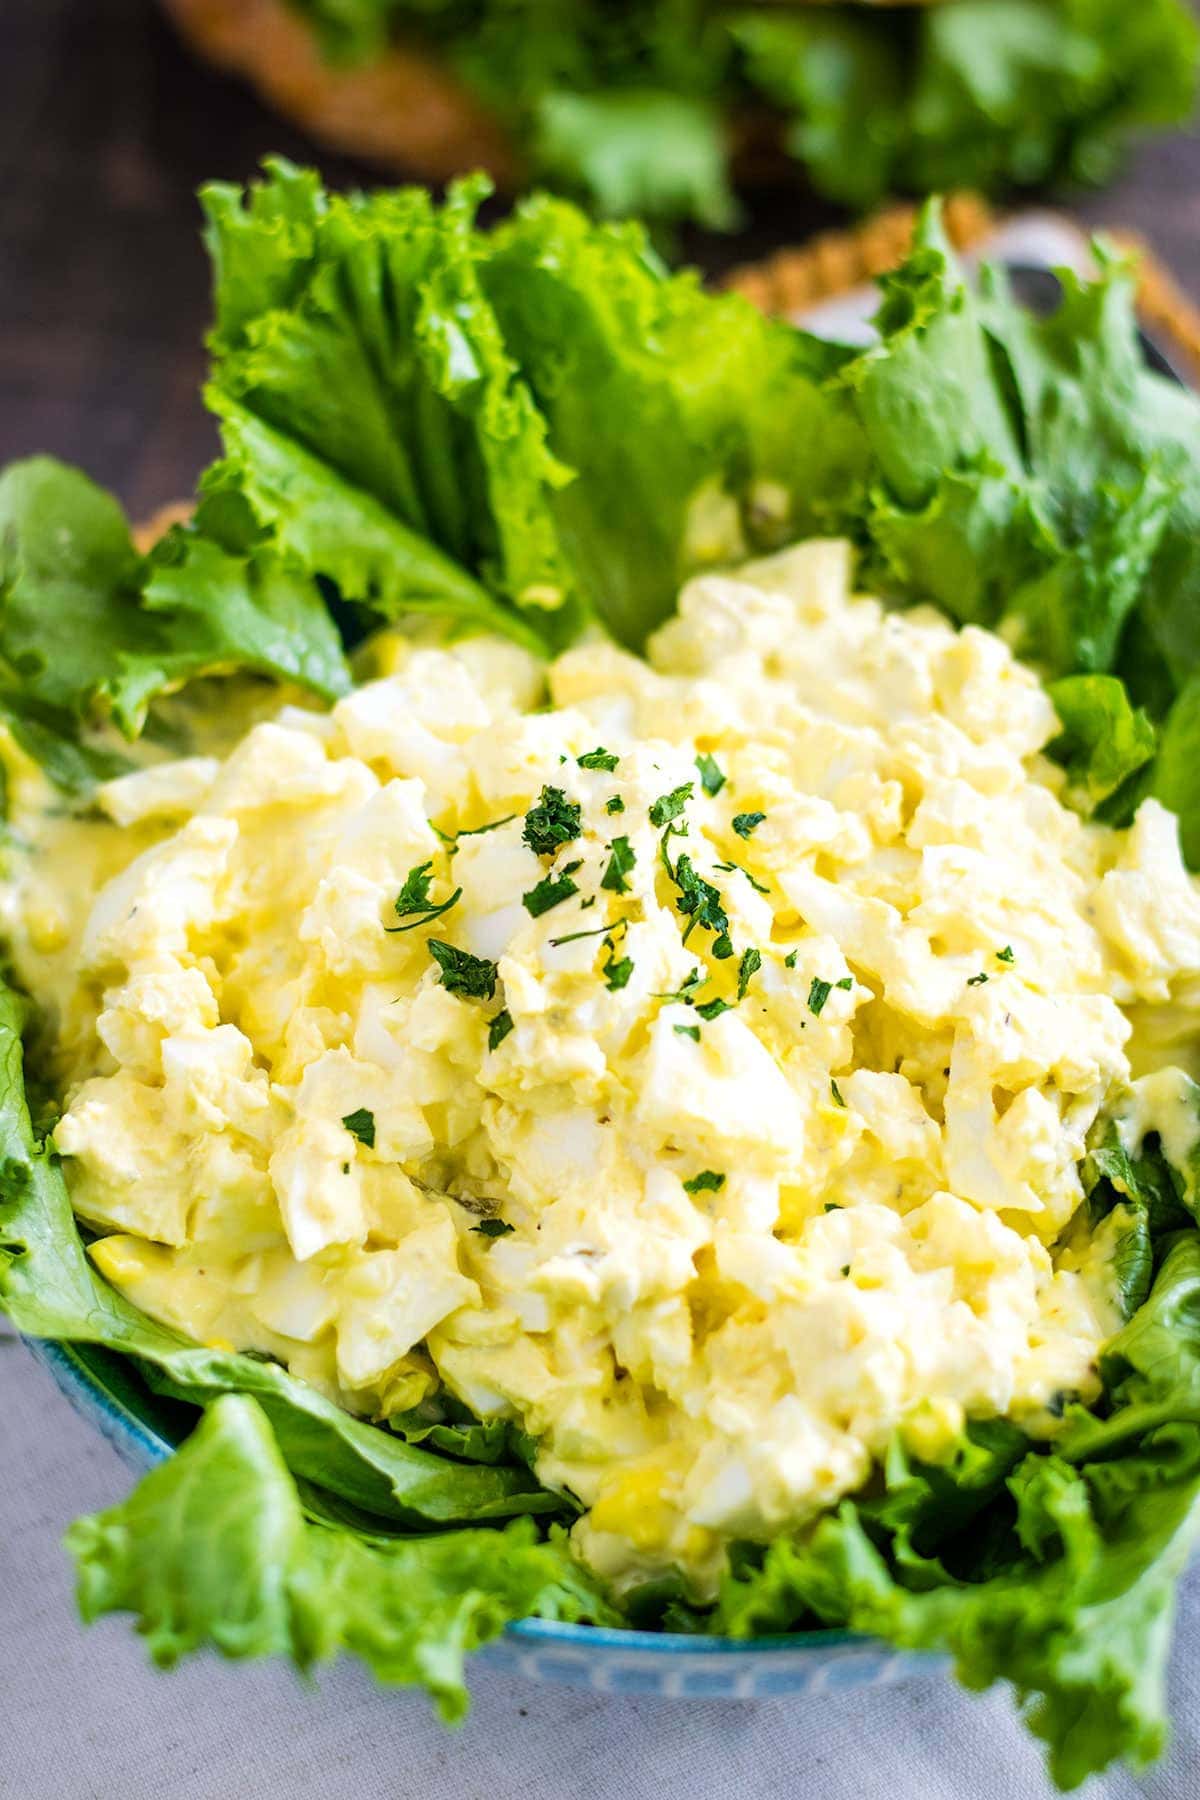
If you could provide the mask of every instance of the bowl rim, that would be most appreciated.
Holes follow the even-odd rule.
[[[827,1652],[850,1650],[897,1653],[895,1647],[867,1634],[837,1628],[739,1638],[596,1626],[530,1618],[508,1624],[504,1635],[524,1646],[578,1650],[606,1648],[633,1655],[670,1654],[708,1658],[787,1653],[796,1659],[820,1658]],[[71,1342],[22,1335],[22,1342],[50,1374],[73,1408],[107,1438],[126,1462],[145,1469],[165,1462],[177,1447],[136,1413],[123,1397],[112,1391]]]

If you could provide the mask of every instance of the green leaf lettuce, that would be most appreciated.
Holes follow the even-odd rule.
[[[890,192],[953,186],[1001,191],[1059,181],[1092,182],[1108,178],[1132,135],[1186,120],[1194,101],[1198,35],[1188,8],[1173,0],[959,0],[932,6],[730,4],[730,0],[288,0],[333,64],[373,61],[394,38],[438,55],[508,129],[533,178],[582,197],[601,214],[693,219],[720,227],[734,222],[727,179],[739,122],[754,113],[777,121],[782,147],[817,192],[858,208],[869,208]]]
[[[542,1542],[529,1521],[514,1521],[501,1533],[479,1528],[405,1539],[377,1537],[307,1517],[295,1482],[260,1406],[244,1395],[227,1394],[215,1401],[185,1445],[112,1510],[79,1520],[66,1535],[77,1570],[79,1602],[85,1621],[116,1610],[135,1613],[153,1661],[168,1668],[186,1654],[210,1645],[231,1658],[287,1656],[302,1672],[342,1651],[358,1655],[382,1683],[421,1685],[431,1693],[448,1722],[461,1718],[466,1709],[463,1657],[502,1631],[507,1623],[531,1615],[567,1619],[605,1617],[605,1608],[559,1538]]]

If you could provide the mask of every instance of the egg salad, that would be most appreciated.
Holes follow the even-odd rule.
[[[53,1137],[97,1267],[140,1308],[203,1343],[268,1354],[361,1416],[383,1420],[453,1401],[529,1433],[540,1480],[579,1499],[578,1554],[619,1589],[671,1568],[711,1595],[733,1538],[769,1539],[861,1488],[894,1437],[936,1462],[971,1419],[1004,1415],[1047,1437],[1067,1396],[1096,1397],[1098,1348],[1119,1324],[1111,1228],[1081,1229],[1082,1164],[1095,1131],[1160,1132],[1176,1164],[1196,1146],[1190,1067],[1179,1046],[1200,1019],[1200,894],[1181,862],[1174,817],[1149,799],[1124,832],[1085,822],[1066,802],[1063,772],[1042,753],[1060,727],[1044,689],[997,635],[853,595],[850,547],[822,540],[690,585],[644,661],[596,637],[547,665],[499,638],[447,643],[389,630],[367,647],[363,683],[327,712],[291,702],[192,715],[193,753],[109,781],[92,817],[67,817],[16,748],[7,748],[13,852],[1,902],[18,978],[43,1004],[41,1061],[65,1103]]]

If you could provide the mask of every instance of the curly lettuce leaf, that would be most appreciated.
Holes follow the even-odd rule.
[[[1155,757],[1156,731],[1144,709],[1133,707],[1121,679],[1107,675],[1081,674],[1062,678],[1050,684],[1047,690],[1064,729],[1046,749],[1066,769],[1070,784],[1068,792],[1089,812],[1113,797]]]
[[[1037,319],[1013,299],[1000,272],[986,271],[977,297],[945,242],[935,212],[927,210],[912,257],[884,283],[878,344],[842,372],[870,441],[879,476],[866,523],[883,575],[909,599],[926,597],[960,620],[994,626],[1010,619],[1023,652],[1053,675],[1109,671],[1118,658],[1122,629],[1157,577],[1156,557],[1181,503],[1179,475],[1170,469],[1150,410],[1160,383],[1141,363],[1132,311],[1132,285],[1127,268],[1110,262],[1095,285],[1064,275],[1064,302],[1050,318]]]
[[[774,104],[787,120],[785,145],[820,193],[857,209],[869,209],[904,178],[901,172],[909,121],[913,43],[912,19],[894,11],[883,21],[862,8],[842,5],[789,10],[746,7],[729,26],[743,58],[743,77],[748,87]]]
[[[541,1542],[531,1521],[514,1521],[501,1531],[475,1529],[403,1539],[383,1538],[310,1518],[262,1409],[249,1397],[230,1393],[217,1399],[179,1452],[144,1478],[124,1502],[73,1524],[65,1542],[76,1564],[80,1610],[87,1623],[114,1610],[134,1613],[154,1662],[163,1668],[208,1645],[230,1658],[286,1657],[304,1672],[342,1652],[358,1655],[384,1684],[420,1685],[430,1692],[447,1722],[465,1714],[464,1656],[500,1633],[509,1622],[533,1614],[558,1619],[607,1618],[603,1598],[572,1561],[561,1538]]]
[[[1180,0],[970,0],[948,6],[772,5],[713,0],[290,0],[332,62],[373,60],[393,35],[439,54],[508,128],[536,179],[581,195],[598,210],[729,225],[728,172],[734,133],[720,131],[720,111],[738,118],[768,107],[782,119],[784,145],[815,190],[859,209],[876,205],[888,192],[967,186],[990,191],[1106,178],[1136,133],[1186,121],[1194,102],[1197,58],[1196,23]],[[647,155],[653,125],[662,154]]]
[[[594,618],[635,650],[665,617],[690,573],[814,533],[848,532],[865,548],[868,578],[899,603],[931,600],[960,620],[1007,627],[1050,676],[1109,675],[1138,636],[1137,669],[1155,668],[1154,716],[1160,717],[1200,656],[1200,471],[1195,453],[1196,402],[1145,371],[1137,347],[1127,270],[1111,262],[1093,286],[1070,282],[1058,314],[1033,320],[992,276],[973,294],[929,210],[910,260],[885,282],[878,343],[862,354],[829,345],[662,269],[637,228],[597,228],[566,203],[537,198],[491,235],[474,228],[479,186],[466,183],[440,211],[423,191],[329,198],[313,176],[278,162],[246,193],[215,187],[206,196],[217,295],[209,402],[221,422],[226,454],[205,479],[196,523],[139,563],[117,517],[93,520],[98,554],[59,574],[69,592],[8,609],[11,632],[47,633],[47,607],[68,622],[36,669],[47,705],[105,699],[134,721],[154,692],[226,652],[231,666],[272,666],[319,687],[346,679],[322,592],[389,618],[424,610],[552,652]],[[1139,752],[1146,729],[1135,713],[1081,785],[1092,799]],[[137,628],[139,658],[113,663],[110,614]],[[166,630],[187,637],[186,657],[148,653]],[[123,582],[137,587],[136,604],[111,599]]]
[[[1186,119],[1194,105],[1197,40],[1194,18],[1174,0],[1152,0],[1133,8],[1123,0],[959,0],[952,6],[931,8],[921,16],[907,120],[910,134],[902,157],[905,184],[921,191],[949,184],[990,189],[1040,185],[1056,179],[1096,183],[1110,177],[1131,134]]]
[[[524,387],[478,281],[485,241],[472,227],[483,183],[464,183],[440,211],[423,189],[328,197],[314,176],[277,161],[249,193],[214,184],[203,195],[216,280],[212,373],[206,397],[220,424],[226,456],[206,480],[208,489],[244,500],[270,547],[305,574],[332,580],[344,600],[361,602],[386,618],[424,609],[540,647],[579,626],[547,499],[570,475],[547,447],[545,424]]]
[[[758,314],[737,296],[708,296],[691,276],[666,277],[635,228],[594,228],[570,205],[536,197],[495,233],[481,276],[506,339],[548,426],[550,446],[578,475],[552,497],[557,527],[585,604],[622,642],[636,649],[673,608],[681,583],[698,570],[831,526],[866,475],[863,433],[826,379],[845,354]]]
[[[13,707],[27,715],[30,749],[39,723],[49,731],[51,718],[82,720],[100,710],[131,736],[139,729],[150,700],[200,674],[236,667],[299,683],[330,699],[347,690],[350,681],[338,639],[319,591],[275,566],[261,577],[252,562],[222,560],[217,548],[177,535],[176,546],[145,558],[136,553],[120,506],[82,474],[47,457],[10,464],[0,475],[0,660]]]
[[[600,217],[685,217],[714,230],[731,229],[740,215],[729,184],[725,130],[719,111],[709,100],[646,87],[630,87],[597,94],[552,90],[540,97],[534,121],[533,152],[539,179],[557,190],[582,197]]]
[[[566,204],[537,200],[489,237],[471,227],[480,186],[464,184],[439,213],[424,192],[327,198],[311,178],[277,161],[244,199],[229,188],[209,189],[206,202],[218,283],[209,402],[220,421],[227,456],[205,483],[212,495],[244,504],[276,553],[386,617],[420,608],[553,650],[593,616],[635,648],[670,611],[681,581],[696,568],[744,554],[749,547],[826,522],[863,473],[862,435],[840,398],[821,389],[838,353],[761,316],[738,297],[709,298],[691,277],[668,277],[636,228],[600,230]]]
[[[1121,0],[956,0],[956,4],[875,14],[852,5],[778,12],[746,7],[732,27],[747,57],[746,79],[789,117],[788,147],[819,191],[861,209],[897,189],[921,193],[943,187],[1001,191],[1058,181],[1097,182],[1110,176],[1130,138],[1140,130],[1185,120],[1194,105],[1198,42],[1194,19],[1176,0],[1158,0],[1134,10]]]

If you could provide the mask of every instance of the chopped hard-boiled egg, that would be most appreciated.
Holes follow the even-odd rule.
[[[218,756],[199,731],[195,754],[108,783],[98,817],[73,821],[27,804],[15,837],[32,844],[0,896],[20,975],[44,1004],[50,1061],[67,1101],[55,1138],[98,1268],[139,1305],[202,1340],[269,1352],[368,1417],[412,1407],[441,1385],[481,1415],[517,1419],[539,1442],[539,1475],[583,1499],[578,1549],[603,1574],[626,1584],[674,1565],[709,1592],[729,1541],[798,1526],[860,1485],[894,1436],[929,1461],[949,1453],[968,1419],[1002,1414],[1050,1430],[1056,1396],[1097,1392],[1096,1351],[1117,1321],[1106,1260],[1055,1250],[1083,1198],[1080,1165],[1102,1115],[1131,1142],[1154,1128],[1185,1158],[1198,1135],[1190,1081],[1172,1062],[1200,977],[1200,896],[1181,863],[1173,819],[1148,800],[1127,833],[1085,823],[1061,802],[1062,779],[1041,753],[1058,726],[1045,692],[994,635],[851,596],[847,547],[823,542],[690,586],[644,662],[603,643],[579,647],[544,672],[520,650],[482,638],[444,649],[390,633],[376,647],[377,675],[324,715],[286,707]],[[1135,1018],[1155,1027],[1131,1047]]]

